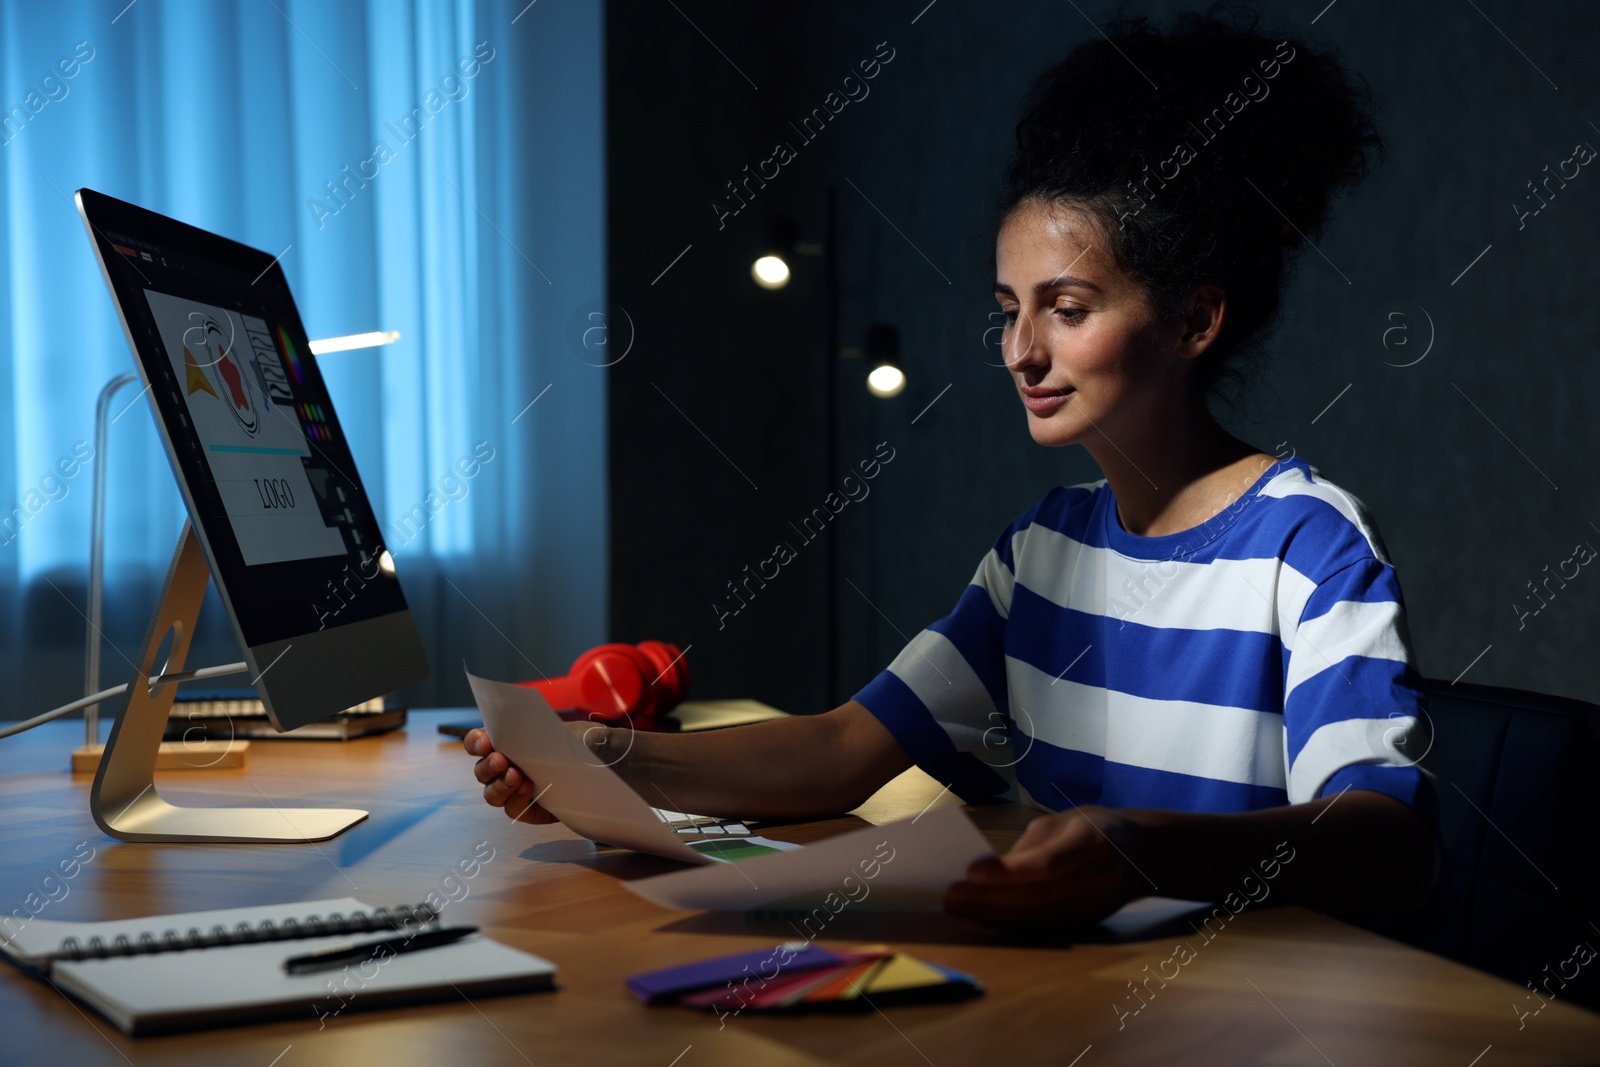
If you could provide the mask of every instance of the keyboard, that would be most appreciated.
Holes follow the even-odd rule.
[[[750,830],[744,822],[690,814],[657,808],[652,808],[656,815],[681,835],[692,836],[750,836]]]

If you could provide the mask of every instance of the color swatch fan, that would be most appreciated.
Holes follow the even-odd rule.
[[[792,941],[764,950],[721,957],[638,975],[626,981],[640,1001],[653,1005],[672,1004],[715,1011],[719,1017],[744,1011],[869,1010],[892,1005],[954,1001],[981,995],[984,987],[971,975],[912,957],[883,945],[864,946],[845,951],[830,951],[807,941]]]

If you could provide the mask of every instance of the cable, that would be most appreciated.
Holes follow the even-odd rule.
[[[12,736],[89,706],[109,700],[126,692],[129,684],[125,683],[77,700],[30,719],[0,729],[0,739]],[[155,686],[246,673],[249,669],[248,663],[240,662],[160,675],[150,681]]]

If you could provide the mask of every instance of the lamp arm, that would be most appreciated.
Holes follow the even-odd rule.
[[[119,390],[137,380],[137,373],[127,372],[110,379],[102,389],[97,400],[95,416],[95,461],[93,477],[90,559],[88,583],[88,602],[84,693],[87,698],[99,691],[103,596],[103,563],[106,483],[106,453],[109,424],[108,418],[110,402]],[[98,717],[96,704],[88,704],[85,713],[86,745],[98,743]]]

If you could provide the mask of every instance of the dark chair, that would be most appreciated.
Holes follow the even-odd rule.
[[[1600,959],[1580,968],[1568,982],[1557,973],[1580,941],[1600,950],[1600,706],[1573,699],[1495,687],[1424,680],[1434,741],[1420,764],[1435,776],[1443,853],[1442,870],[1431,901],[1417,912],[1353,920],[1375,931],[1526,986],[1529,981],[1559,998],[1600,1008]]]

